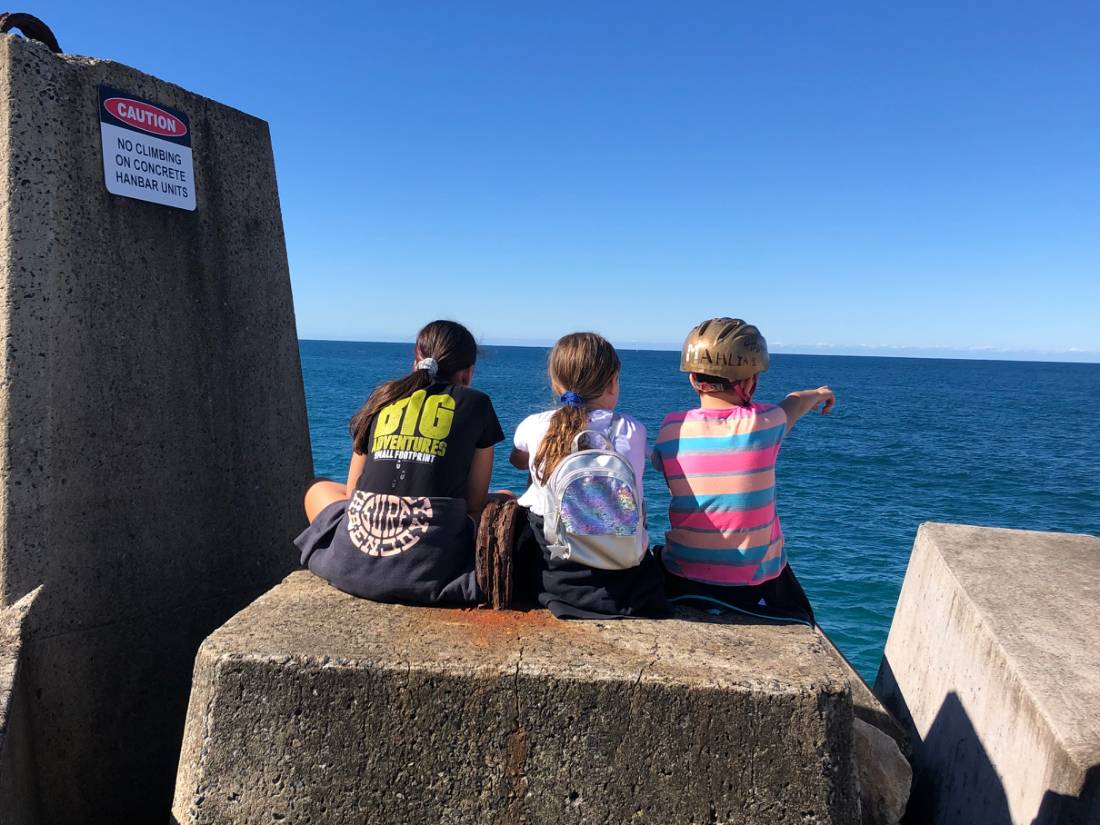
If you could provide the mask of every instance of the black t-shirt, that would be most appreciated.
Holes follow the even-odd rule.
[[[304,565],[343,591],[379,601],[425,604],[448,603],[476,603],[479,597],[475,568],[475,527],[466,512],[466,486],[475,449],[496,445],[504,436],[489,397],[479,391],[442,382],[437,382],[381,409],[372,424],[365,465],[352,498],[338,512],[334,507],[327,520],[319,516],[299,539]]]
[[[390,404],[378,412],[372,423],[365,466],[356,486],[365,492],[407,496],[465,498],[468,477],[475,450],[492,446],[503,440],[504,435],[490,398],[474,388],[438,381]]]

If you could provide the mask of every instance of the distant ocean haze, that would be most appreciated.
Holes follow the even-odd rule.
[[[824,628],[867,680],[875,676],[917,526],[927,520],[1040,530],[1100,533],[1100,365],[1088,364],[775,354],[760,382],[757,400],[776,403],[788,392],[827,384],[837,392],[838,406],[830,416],[807,415],[785,440],[778,462],[778,509],[792,566],[806,588]],[[349,419],[379,382],[406,374],[412,363],[411,344],[302,341],[300,345],[316,473],[343,480],[350,456]],[[511,436],[525,415],[554,407],[546,373],[547,348],[486,346],[477,365],[473,384],[490,395],[509,440],[496,449],[492,486],[522,492],[526,477],[507,463]],[[698,405],[673,351],[619,350],[623,365],[620,408],[647,426],[651,445],[664,414]],[[668,492],[658,472],[646,469],[645,488],[651,540],[660,543],[667,528]]]

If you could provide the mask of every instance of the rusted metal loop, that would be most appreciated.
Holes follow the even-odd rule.
[[[475,557],[475,573],[486,604],[497,610],[512,608],[514,575],[513,553],[518,531],[520,510],[514,497],[491,494],[482,514],[477,534]]]
[[[61,54],[61,49],[55,36],[48,26],[38,18],[26,13],[6,12],[0,14],[0,32],[6,33],[13,29],[19,29],[26,37],[43,43],[54,53]]]

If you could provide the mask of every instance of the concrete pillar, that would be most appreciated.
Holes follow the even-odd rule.
[[[422,608],[378,604],[344,595],[307,572],[296,572],[205,641],[198,656],[173,810],[182,825],[288,822],[362,823],[655,823],[725,823],[747,825],[858,823],[859,806],[852,748],[853,717],[849,681],[832,651],[812,629],[681,614],[694,620],[557,621],[542,609],[526,612]]]
[[[26,641],[24,671],[43,822],[162,822],[167,816],[195,649],[205,636],[297,564],[290,540],[303,523],[299,496],[312,467],[282,224],[268,129],[265,122],[117,63],[52,53],[39,44],[3,34],[0,46],[0,605],[8,605],[44,582]],[[99,112],[101,84],[177,109],[190,118],[197,208],[189,211],[112,195],[105,188]]]
[[[925,523],[918,532],[874,689],[887,707],[910,728],[913,746],[914,780],[909,812],[914,821],[950,825],[985,823],[992,825],[1100,824],[1100,648],[1095,641],[1100,621],[1100,537]]]

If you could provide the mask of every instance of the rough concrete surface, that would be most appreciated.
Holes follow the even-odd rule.
[[[29,615],[42,588],[37,588],[13,605],[0,609],[0,822],[4,825],[35,825],[38,821],[33,756],[29,739],[26,691],[22,674],[22,657],[23,639],[28,633]]]
[[[0,505],[0,606],[46,583],[25,653],[29,720],[45,822],[63,823],[157,821],[168,810],[194,652],[205,635],[294,567],[291,539],[303,523],[299,495],[312,469],[286,256],[269,134],[264,122],[117,63],[52,54],[42,45],[4,34],[0,39]],[[197,208],[190,212],[110,195],[104,187],[97,89],[101,82],[187,113],[192,127]]]
[[[918,815],[936,823],[1100,823],[1100,647],[1096,643],[1096,629],[1100,624],[1100,537],[938,524],[925,524],[919,529],[874,690],[912,731],[915,775],[911,807],[920,802]]]
[[[854,823],[860,820],[852,748],[852,714],[848,681],[818,636],[806,627],[750,624],[685,612],[699,620],[562,622],[543,611],[505,612],[382,605],[341,594],[310,574],[297,572],[234,618],[203,643],[197,661],[173,810],[178,823],[520,823]]]
[[[882,704],[848,660],[819,626],[816,630],[825,645],[833,654],[844,671],[851,685],[854,717],[854,751],[858,772],[863,825],[896,825],[905,812],[912,782],[912,771],[908,759],[910,752],[909,738],[904,728]]]
[[[910,744],[908,734],[905,728],[882,703],[840,650],[819,625],[816,629],[826,646],[831,650],[848,677],[851,685],[853,709],[855,717],[876,728],[893,739],[902,755],[907,757],[910,752]]]

